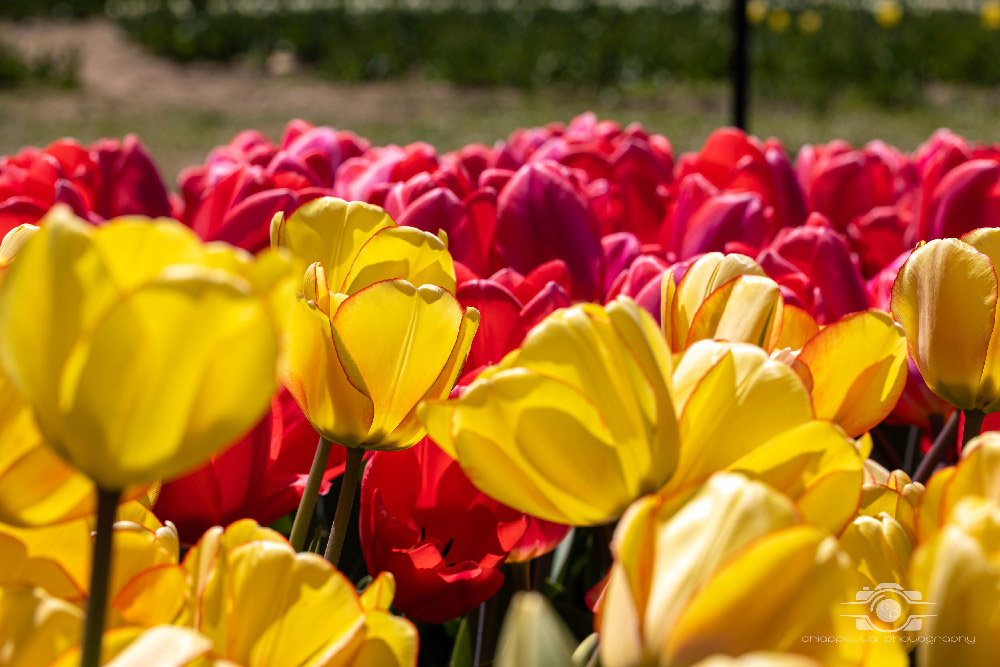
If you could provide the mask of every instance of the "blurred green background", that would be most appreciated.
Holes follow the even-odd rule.
[[[378,143],[427,140],[446,150],[475,140],[491,143],[517,127],[564,120],[586,109],[626,122],[636,120],[668,136],[679,150],[697,148],[712,129],[729,122],[728,69],[731,35],[728,1],[642,0],[404,0],[6,0],[0,12],[0,153],[70,134],[86,140],[133,131],[139,133],[171,175],[244,127],[257,127],[275,136],[291,116],[357,131]],[[790,148],[840,137],[859,144],[877,137],[911,150],[939,126],[947,126],[975,140],[995,141],[1000,104],[1000,3],[996,0],[775,0],[751,0],[751,132],[780,137]]]

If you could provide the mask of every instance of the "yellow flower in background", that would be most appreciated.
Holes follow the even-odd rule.
[[[995,30],[1000,28],[1000,3],[996,0],[988,0],[982,4],[981,11],[981,20],[984,27],[991,30]]]
[[[928,482],[918,512],[918,532],[921,543],[929,540],[946,524],[953,509],[963,497],[979,497],[1000,506],[1000,432],[988,431],[967,443],[957,464],[937,471]]]
[[[769,9],[768,3],[764,0],[749,0],[746,7],[747,17],[750,23],[754,24],[758,24],[764,21],[767,16]]]
[[[886,312],[873,310],[850,314],[823,328],[808,340],[796,357],[808,370],[813,406],[817,418],[829,420],[839,424],[849,436],[856,437],[877,425],[892,411],[904,389],[907,373],[907,345],[904,332]]]
[[[822,18],[820,14],[814,10],[809,9],[801,13],[798,17],[797,22],[799,30],[804,34],[813,34],[819,31],[822,26]]]
[[[803,637],[855,634],[853,619],[841,619],[841,601],[853,598],[859,578],[834,538],[820,528],[803,524],[792,502],[766,485],[732,473],[716,473],[686,501],[658,494],[636,502],[618,524],[612,546],[615,559],[599,614],[601,662],[606,667],[632,667],[655,664],[679,667],[698,664],[716,654],[735,656],[767,651],[815,659],[822,664],[861,664],[875,650],[886,652],[876,664],[905,665],[905,655],[898,646],[808,642]]]
[[[2,284],[3,277],[6,271],[24,246],[34,235],[39,229],[39,227],[31,224],[23,224],[12,229],[5,235],[0,243],[0,284]]]
[[[905,330],[910,354],[927,384],[933,392],[959,409],[989,413],[1000,409],[1000,357],[997,352],[1000,327],[996,327],[998,282],[995,267],[1000,257],[1000,229],[990,228],[972,231],[961,238],[934,240],[915,249],[900,270],[893,285],[891,305],[892,314]]]
[[[996,658],[1000,653],[1000,607],[996,604],[1000,594],[1000,506],[993,500],[975,496],[965,496],[954,505],[946,523],[934,537],[922,545],[913,555],[909,574],[910,586],[922,593],[924,599],[935,604],[928,613],[933,615],[924,619],[920,633],[925,640],[917,645],[917,664],[923,667],[986,667],[996,664]],[[952,638],[942,642],[942,637]]]
[[[774,32],[781,33],[788,29],[791,23],[791,16],[789,12],[782,8],[776,8],[769,13],[767,20],[768,27]]]
[[[868,516],[857,516],[838,537],[841,549],[850,555],[859,572],[866,577],[869,587],[874,590],[879,584],[894,583],[908,589],[906,574],[914,546],[903,527],[897,520],[883,513],[879,518]]]
[[[584,303],[552,314],[529,333],[521,347],[481,374],[457,400],[425,401],[417,411],[433,440],[459,462],[474,484],[488,495],[535,516],[562,523],[591,526],[616,519],[636,497],[659,489],[672,475],[678,459],[679,433],[670,391],[671,357],[653,318],[629,299],[619,299],[603,307]]]
[[[184,473],[252,426],[266,410],[274,390],[279,333],[272,311],[272,293],[287,275],[290,262],[273,253],[254,261],[242,251],[203,243],[188,229],[178,222],[127,218],[96,228],[77,219],[60,206],[47,215],[43,226],[24,247],[6,274],[0,296],[0,358],[10,380],[33,409],[39,427],[48,445],[104,489],[111,490]]]
[[[50,595],[40,588],[12,588],[5,586],[0,589],[0,659],[6,667],[36,667],[52,665],[56,659],[79,641],[83,623],[83,613],[75,605]]]
[[[884,28],[891,28],[898,24],[903,15],[903,6],[895,0],[880,0],[875,6],[873,10],[875,18],[879,25]]]
[[[414,228],[398,227],[379,207],[327,197],[306,204],[286,220],[280,213],[271,224],[272,245],[289,249],[299,260],[310,265],[304,276],[302,293],[288,313],[288,351],[280,376],[315,429],[328,440],[349,447],[386,450],[406,448],[414,444],[425,434],[414,413],[419,400],[446,396],[459,376],[478,324],[478,311],[461,307],[455,297],[454,265],[442,239]]]

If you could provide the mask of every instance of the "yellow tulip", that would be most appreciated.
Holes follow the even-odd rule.
[[[996,604],[1000,596],[1000,509],[995,502],[980,497],[966,496],[954,506],[947,523],[937,534],[914,553],[909,573],[911,586],[922,593],[925,600],[934,604],[930,612],[933,616],[923,619],[921,634],[924,641],[917,648],[917,663],[923,667],[950,667],[954,666],[983,667],[994,665],[1000,652],[1000,607]]]
[[[195,574],[196,612],[190,620],[194,628],[213,642],[215,655],[246,667],[337,665],[363,667],[416,665],[417,636],[412,624],[387,612],[395,590],[390,574],[382,574],[360,598],[351,583],[323,558],[310,553],[297,554],[283,539],[247,520],[225,530],[212,530],[185,559],[185,567]]]
[[[486,370],[457,400],[424,402],[417,411],[432,438],[459,463],[473,482],[488,495],[536,516],[561,523],[591,526],[617,518],[633,499],[662,487],[678,463],[679,433],[670,391],[670,354],[651,316],[629,299],[619,299],[606,306],[583,304],[556,312],[528,334],[520,349],[509,354],[499,365]]]
[[[104,633],[100,663],[104,667],[132,667],[140,664],[144,667],[237,667],[232,662],[216,659],[212,654],[213,643],[209,639],[188,628],[166,625],[147,629],[139,627],[115,628]],[[80,647],[74,647],[60,656],[50,667],[76,667],[80,662]]]
[[[129,485],[182,474],[251,427],[266,410],[275,388],[278,335],[269,292],[287,275],[288,262],[273,254],[253,262],[241,251],[203,245],[191,231],[178,222],[123,219],[96,228],[73,217],[66,208],[56,208],[47,217],[41,230],[26,244],[6,274],[0,297],[0,358],[9,378],[33,409],[40,429],[49,446],[107,491],[118,491]]]
[[[72,604],[49,595],[39,588],[5,588],[0,588],[0,662],[7,667],[45,667],[52,664],[62,654],[79,641],[83,620],[81,611]]]
[[[30,224],[23,224],[12,229],[5,235],[0,243],[0,284],[2,284],[3,277],[11,264],[24,246],[34,235],[40,228]]]
[[[910,354],[928,386],[935,394],[962,410],[988,413],[1000,410],[1000,358],[998,354],[997,300],[998,282],[995,268],[1000,258],[1000,229],[977,229],[958,239],[934,240],[915,249],[899,272],[892,288],[891,308],[893,315],[905,330]]]
[[[326,439],[348,447],[375,450],[403,449],[416,443],[425,434],[414,413],[420,399],[446,397],[460,373],[478,325],[478,311],[461,307],[455,297],[454,265],[442,239],[414,228],[398,227],[379,207],[327,197],[306,204],[286,219],[279,213],[271,223],[272,246],[287,248],[300,260],[310,265],[304,276],[302,292],[288,314],[288,353],[282,365],[281,378],[315,429]]]
[[[533,592],[517,592],[512,599],[500,632],[495,665],[499,667],[574,667],[573,655],[576,643],[569,631],[543,595]]]
[[[816,417],[836,422],[852,437],[856,437],[877,425],[892,411],[903,391],[907,375],[907,360],[906,339],[902,330],[887,313],[874,309],[850,314],[823,328],[808,340],[796,357],[808,370],[811,380],[811,395]]]
[[[862,664],[870,647],[861,643],[814,643],[807,638],[856,632],[840,616],[840,603],[856,590],[857,578],[848,556],[838,548],[835,538],[819,528],[803,524],[792,501],[765,485],[734,473],[716,473],[688,499],[657,495],[635,502],[618,525],[612,545],[615,558],[599,616],[601,663],[607,667],[632,667],[655,664],[671,667],[694,665],[718,653],[733,656],[769,651],[815,659],[823,664]],[[905,665],[905,654],[890,647],[878,664]]]
[[[424,402],[419,413],[433,439],[460,464],[472,481],[488,495],[530,514],[561,523],[589,526],[616,519],[633,500],[648,492],[695,487],[717,470],[732,469],[762,479],[794,497],[810,520],[837,531],[856,513],[862,482],[862,462],[853,441],[833,424],[813,420],[809,396],[795,372],[752,344],[699,341],[678,357],[676,370],[651,318],[630,300],[620,299],[606,306],[579,305],[553,314],[527,336],[521,348],[484,373],[457,400]]]
[[[917,509],[920,505],[925,489],[924,485],[912,481],[904,471],[898,470],[890,472],[871,459],[864,461],[865,468],[861,502],[858,511],[859,515],[877,517],[884,513],[898,521],[912,544],[916,544],[917,526]]]
[[[859,572],[867,579],[871,588],[883,583],[896,583],[907,589],[906,572],[912,554],[913,546],[901,524],[885,513],[879,517],[859,516],[838,536],[841,549],[850,555]]]
[[[918,518],[918,532],[921,543],[929,540],[944,526],[957,503],[964,497],[981,497],[1000,506],[1000,432],[989,431],[970,441],[963,449],[961,457],[957,465],[942,469],[933,475],[928,482],[919,507]]]

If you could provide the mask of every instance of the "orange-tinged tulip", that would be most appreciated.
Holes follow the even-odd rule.
[[[953,509],[962,498],[972,496],[981,497],[1000,506],[1000,432],[989,431],[968,442],[957,465],[943,469],[934,474],[928,482],[918,510],[918,532],[921,543],[927,541],[945,525]]]
[[[877,517],[884,513],[898,521],[912,544],[916,544],[917,524],[917,509],[920,505],[925,489],[924,485],[913,482],[905,472],[898,470],[890,472],[871,459],[866,459],[865,464],[865,473],[861,503],[858,510],[859,515]]]
[[[348,447],[378,450],[402,449],[413,445],[425,434],[415,415],[415,407],[421,399],[446,397],[459,375],[478,325],[478,311],[461,307],[455,296],[454,266],[442,239],[413,228],[399,227],[379,207],[327,197],[306,204],[286,220],[280,213],[271,224],[272,246],[287,248],[309,266],[303,279],[302,292],[288,313],[288,350],[280,376],[315,429],[326,439]]]
[[[191,620],[195,629],[213,641],[216,656],[247,667],[342,665],[385,667],[416,665],[417,633],[412,624],[387,612],[395,589],[390,574],[381,575],[360,598],[351,583],[323,558],[310,553],[297,553],[282,539],[248,521],[235,523],[226,530],[212,530],[185,559],[185,565],[195,576],[198,607]]]
[[[661,286],[661,325],[666,339],[674,351],[681,351],[695,341],[708,338],[754,343],[771,351],[775,348],[782,332],[784,305],[777,283],[766,277],[763,270],[750,258],[743,255],[713,252],[705,254],[693,263],[675,287],[672,272],[664,276]]]
[[[816,417],[836,422],[852,437],[857,437],[878,424],[891,412],[903,391],[907,374],[906,339],[902,330],[886,312],[873,310],[850,314],[823,328],[806,342],[796,358],[808,368],[812,383],[811,394]]]
[[[839,549],[834,538],[821,529],[804,524],[791,501],[766,485],[729,472],[714,475],[687,500],[660,495],[647,497],[634,504],[618,525],[613,543],[615,559],[600,614],[601,662],[607,667],[628,667],[655,664],[680,667],[694,665],[718,653],[734,656],[770,651],[814,658],[825,664],[861,664],[868,648],[860,644],[817,644],[805,639],[814,635],[836,635],[850,630],[840,617],[840,604],[857,582],[849,557]],[[904,654],[891,651],[882,664],[905,664]]]
[[[950,667],[956,665],[979,667],[994,665],[1000,652],[1000,609],[997,604],[1000,593],[1000,509],[995,502],[981,497],[966,496],[953,507],[946,525],[914,553],[909,573],[911,587],[921,592],[925,600],[934,603],[931,617],[924,619],[921,635],[926,640],[917,647],[917,663],[923,667]]]
[[[1000,410],[1000,358],[998,354],[997,298],[998,286],[996,267],[1000,257],[1000,228],[977,229],[958,239],[939,239],[918,247],[900,269],[892,288],[891,311],[906,333],[909,351],[929,389],[961,410],[974,410],[988,413]]]
[[[254,261],[242,251],[204,245],[181,223],[128,218],[96,228],[73,217],[67,209],[56,208],[47,217],[44,225],[23,248],[6,274],[0,296],[0,358],[11,382],[32,407],[42,434],[52,448],[106,490],[119,491],[129,485],[184,473],[254,424],[265,410],[274,391],[278,343],[277,325],[272,309],[273,290],[283,283],[291,264],[274,253]]]
[[[457,400],[423,402],[418,412],[432,439],[457,461],[476,486],[495,499],[540,518],[566,524],[593,525],[616,519],[635,498],[659,488],[671,477],[677,462],[679,433],[670,392],[670,354],[651,316],[629,299],[621,298],[604,307],[588,303],[555,312],[527,335],[521,348],[509,354],[499,365],[486,370]]]

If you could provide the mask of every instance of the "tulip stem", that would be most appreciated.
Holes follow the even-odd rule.
[[[332,442],[324,437],[320,437],[306,484],[297,509],[289,539],[291,545],[297,552],[303,550],[308,531],[317,500],[319,490],[331,452]]]
[[[509,562],[513,585],[515,590],[520,591],[530,591],[532,588],[532,584],[530,572],[530,561],[522,561],[518,562]]]
[[[97,512],[96,535],[94,542],[90,584],[86,608],[86,616],[82,639],[81,667],[97,667],[100,663],[101,646],[105,620],[112,555],[112,544],[114,521],[121,493],[120,489],[109,491],[97,488]]]
[[[965,416],[962,438],[962,447],[960,451],[964,451],[965,445],[973,438],[980,434],[986,414],[987,413],[977,410],[964,411],[964,418]]]
[[[926,483],[949,447],[955,446],[958,433],[960,410],[955,410],[942,429],[918,467],[912,478],[914,482]]]
[[[365,450],[359,448],[347,447],[345,470],[342,479],[342,484],[333,523],[326,548],[325,558],[336,567],[338,565],[349,522],[355,494],[359,479],[361,467]]]

